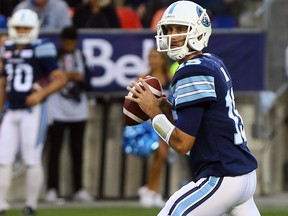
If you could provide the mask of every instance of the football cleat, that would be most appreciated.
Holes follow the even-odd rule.
[[[36,216],[36,210],[35,210],[28,206],[24,207],[21,213],[21,216]]]

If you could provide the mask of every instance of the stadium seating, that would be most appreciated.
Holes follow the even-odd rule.
[[[116,11],[120,21],[122,29],[138,29],[142,28],[142,25],[138,16],[134,10],[128,7],[117,7]]]

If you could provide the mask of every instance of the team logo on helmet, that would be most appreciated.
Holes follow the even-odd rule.
[[[205,27],[209,27],[211,24],[210,20],[207,15],[208,14],[204,14],[203,19],[202,18],[201,22]],[[203,11],[203,9],[201,7],[197,6],[196,8],[198,16],[199,17],[202,15]]]

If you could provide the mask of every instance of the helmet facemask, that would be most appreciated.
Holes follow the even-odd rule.
[[[11,40],[17,44],[22,45],[28,44],[35,39],[38,38],[39,31],[40,25],[37,14],[33,11],[26,9],[22,9],[20,10],[15,12],[9,20],[8,23],[8,32],[10,40]],[[31,28],[31,30],[27,33],[18,33],[16,29],[18,27],[22,27]]]
[[[32,28],[31,29],[29,32],[30,33],[18,33],[16,29],[16,27],[12,26],[14,27],[9,28],[9,32],[10,40],[14,41],[16,44],[23,45],[28,44],[32,41],[38,37],[34,35],[38,35],[38,31],[37,33],[35,32],[36,30]]]
[[[192,26],[187,26],[187,31],[186,33],[176,34],[169,34],[168,36],[167,31],[165,25],[159,25],[158,28],[161,28],[157,31],[161,34],[156,36],[156,40],[157,46],[158,47],[157,51],[162,52],[167,52],[167,55],[173,60],[180,60],[184,58],[186,56],[194,52],[196,52],[189,49],[188,44],[189,39],[191,39],[191,35],[194,34],[190,32],[192,31]],[[172,37],[182,37],[180,36],[185,36],[185,40],[183,45],[180,47],[171,47],[172,43]]]

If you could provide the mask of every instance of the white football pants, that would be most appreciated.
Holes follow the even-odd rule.
[[[28,109],[8,110],[4,116],[1,126],[0,131],[0,165],[10,165],[14,163],[17,154],[20,148],[23,161],[26,165],[37,165],[41,164],[41,157],[45,139],[47,127],[47,119],[46,104],[39,104]]]
[[[256,188],[257,181],[256,176],[256,171],[252,171],[252,172],[241,176],[233,177],[215,177],[203,178],[196,182],[191,182],[181,188],[170,197],[165,206],[158,215],[159,216],[220,216],[226,213],[232,216],[261,216],[254,202],[253,198]]]

